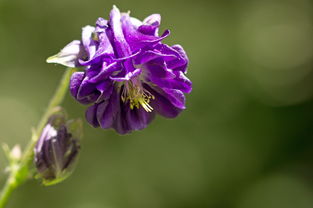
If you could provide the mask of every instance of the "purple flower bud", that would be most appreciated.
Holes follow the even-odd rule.
[[[193,83],[186,77],[188,60],[185,50],[179,45],[170,46],[161,42],[170,34],[168,29],[159,37],[159,28],[162,17],[158,14],[153,14],[141,21],[131,16],[127,13],[121,13],[117,7],[113,6],[108,20],[99,17],[94,27],[88,26],[83,27],[81,42],[77,40],[69,44],[58,54],[46,60],[50,63],[56,63],[71,67],[82,67],[82,71],[74,73],[71,78],[70,89],[71,94],[78,102],[89,106],[86,112],[86,119],[93,127],[100,127],[104,129],[113,128],[120,134],[130,133],[131,131],[143,129],[152,121],[156,114],[169,118],[175,118],[185,107],[185,94],[191,92]]]
[[[52,185],[60,182],[67,178],[71,173],[74,167],[80,149],[79,142],[81,135],[82,124],[81,120],[74,120],[66,121],[66,117],[64,112],[58,112],[50,117],[50,118],[43,130],[34,150],[35,155],[34,158],[35,165],[37,169],[37,176],[35,177],[42,179],[43,185]]]

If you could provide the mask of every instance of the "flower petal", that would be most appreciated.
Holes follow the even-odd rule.
[[[107,28],[108,30],[108,24],[107,26],[108,21],[103,19],[104,18],[98,18],[96,25],[97,25],[95,31],[94,29],[94,33],[91,33],[91,36],[87,35],[85,36],[90,37],[90,38],[92,42],[96,47],[95,51],[94,49],[93,51],[94,55],[89,57],[89,60],[80,60],[80,64],[84,66],[97,63],[97,62],[101,61],[101,59],[105,57],[107,58],[111,58],[114,54],[113,48],[109,39],[106,33]],[[99,40],[93,40],[93,38],[97,39]],[[96,36],[97,37],[92,37],[92,36]]]
[[[160,52],[156,50],[149,50],[144,52],[139,56],[135,57],[134,62],[135,64],[140,65],[138,64],[143,64],[156,59],[158,58],[167,59],[174,59],[177,57],[173,54],[165,54]]]
[[[110,15],[110,19],[109,24],[111,28],[111,30],[108,30],[109,34],[113,36],[112,37],[111,42],[114,43],[114,48],[119,58],[122,57],[126,57],[131,55],[132,54],[128,44],[126,40],[125,39],[122,28],[121,19],[121,14],[119,10],[116,6],[113,6],[113,8],[111,11]]]
[[[176,107],[180,109],[185,109],[185,97],[183,93],[179,90],[175,89],[163,88],[163,90],[165,93],[165,95],[172,104]]]
[[[104,30],[108,28],[108,21],[106,20],[101,17],[99,17],[96,22],[96,28],[95,32],[100,33],[104,32],[106,31]]]
[[[155,111],[159,113],[161,115],[167,118],[173,118],[177,117],[182,110],[182,109],[175,107],[172,103],[164,94],[160,89],[153,89],[149,86],[145,84],[145,88],[152,94],[154,95],[155,99],[151,100],[151,105]]]
[[[166,30],[161,37],[159,37],[152,35],[147,35],[143,33],[140,32],[132,23],[130,19],[129,15],[123,15],[121,20],[124,34],[126,40],[133,52],[145,47],[152,46],[156,44],[165,38],[170,34],[169,30]]]
[[[159,44],[155,47],[162,53],[167,54],[171,54],[176,56],[176,59],[167,60],[166,62],[168,68],[186,73],[187,69],[187,66],[189,61],[187,56],[183,48],[179,45],[175,45],[171,47],[165,44]]]
[[[90,104],[96,102],[101,94],[97,89],[96,86],[98,85],[89,82],[89,81],[88,77],[85,77],[81,83],[81,85],[79,86],[76,98],[80,103],[85,104]]]
[[[113,63],[107,66],[106,67],[106,63],[104,63],[105,67],[104,65],[101,70],[97,75],[93,76],[90,80],[91,83],[94,83],[99,82],[104,79],[111,75],[114,71],[116,71],[120,70],[120,68],[117,62],[113,62]]]
[[[151,82],[155,84],[161,88],[167,88],[176,89],[181,91],[185,93],[190,93],[192,89],[192,82],[187,78],[183,72],[179,71],[174,71],[174,78],[163,78],[159,76],[150,76],[149,78]]]
[[[141,72],[143,70],[139,69],[135,69],[134,71],[128,73],[123,77],[110,77],[110,79],[115,81],[120,82],[127,81],[134,77],[138,76]]]
[[[158,36],[158,29],[160,25],[161,19],[161,18],[160,14],[153,14],[144,19],[143,24],[138,29],[138,31],[144,34],[149,35]]]
[[[147,71],[147,75],[151,80],[156,79],[163,79],[166,81],[169,79],[175,78],[176,76],[173,72],[172,70],[168,69],[166,63],[162,58],[157,58],[159,59],[156,59],[147,63],[148,64],[143,65],[143,68]]]
[[[101,127],[101,128],[106,129],[111,128],[113,124],[117,114],[119,110],[119,104],[120,100],[119,96],[115,90],[114,90],[109,99],[106,100],[99,104],[97,111],[97,119]]]
[[[104,80],[104,81],[100,83],[96,86],[97,90],[101,93],[100,94],[96,102],[97,103],[98,103],[107,98],[111,96],[113,88],[112,82],[109,80]]]
[[[88,109],[86,111],[85,115],[86,119],[88,122],[90,124],[95,128],[99,127],[99,125],[96,115],[97,109],[99,104],[95,104],[88,107]]]
[[[93,39],[93,35],[95,31],[95,27],[93,27],[88,25],[82,28],[82,42],[85,49],[88,55],[89,59],[93,58],[94,54],[95,55],[97,44],[95,40]]]
[[[146,112],[141,106],[138,110],[137,108],[132,109],[128,108],[126,114],[126,119],[127,121],[131,131],[136,130],[141,130],[147,127],[148,124],[153,120],[155,116],[155,112],[154,111],[150,112]]]
[[[84,56],[85,52],[79,40],[74,40],[63,48],[59,53],[55,55],[50,57],[46,60],[48,64],[49,63],[54,63],[63,65],[69,67],[78,67],[79,65],[78,60]]]
[[[85,76],[85,73],[83,72],[74,72],[71,77],[70,82],[70,92],[73,97],[76,98],[78,93],[78,90]]]

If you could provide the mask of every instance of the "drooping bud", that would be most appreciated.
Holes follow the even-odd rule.
[[[72,172],[74,168],[78,155],[80,147],[79,140],[81,136],[82,128],[82,124],[81,120],[71,120],[67,121],[66,116],[64,111],[59,111],[51,116],[43,130],[34,150],[35,155],[34,159],[35,165],[37,169],[37,173],[36,177],[42,180],[44,185],[52,185],[60,182],[67,178]]]

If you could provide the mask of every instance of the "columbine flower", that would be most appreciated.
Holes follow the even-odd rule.
[[[44,128],[38,141],[34,149],[35,155],[34,159],[37,170],[37,178],[41,178],[44,185],[52,185],[60,182],[67,178],[71,173],[78,155],[80,147],[78,141],[81,135],[82,124],[80,120],[70,121],[66,122],[64,112],[59,112],[50,117],[48,122]]]
[[[73,97],[82,104],[90,105],[86,112],[86,118],[91,125],[105,129],[114,128],[118,133],[123,134],[142,129],[146,127],[154,117],[156,113],[168,118],[175,118],[185,107],[185,93],[191,93],[191,82],[185,75],[187,71],[188,59],[184,50],[180,45],[169,46],[160,42],[170,34],[167,29],[161,36],[157,35],[161,17],[157,14],[153,14],[142,21],[132,17],[127,13],[122,13],[114,6],[111,11],[109,21],[99,17],[95,27],[85,26],[82,32],[82,41],[75,40],[69,44],[56,55],[49,58],[47,63],[56,63],[71,67],[82,67],[84,71],[74,73],[71,78],[70,91]]]

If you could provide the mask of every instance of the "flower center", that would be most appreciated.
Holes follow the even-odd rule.
[[[150,92],[143,88],[143,87],[140,82],[141,81],[135,80],[130,80],[125,82],[123,90],[121,94],[121,99],[124,103],[128,101],[129,101],[130,107],[132,110],[136,107],[138,110],[141,104],[142,108],[143,107],[146,112],[152,112],[153,108],[149,105],[151,99],[155,99],[155,98]]]

